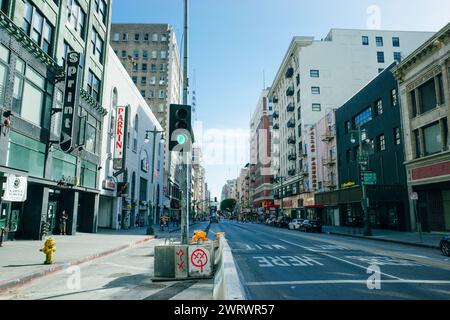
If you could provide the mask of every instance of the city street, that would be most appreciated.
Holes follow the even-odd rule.
[[[218,224],[212,224],[209,231],[209,238],[217,231],[225,232],[233,254],[247,298],[253,300],[276,299],[297,299],[302,300],[335,299],[450,299],[450,259],[443,257],[438,250],[421,248],[396,244],[391,244],[362,239],[349,238],[324,234],[314,234],[271,227],[265,225],[230,221],[222,221]],[[381,278],[381,288],[370,290],[367,285],[367,280],[374,272],[367,273],[369,265],[378,266]]]
[[[0,300],[8,299],[15,300],[172,300],[210,300],[212,296],[212,280],[201,280],[174,282],[152,282],[154,246],[165,242],[162,240],[155,240],[147,243],[89,263],[81,265],[80,269],[73,267],[54,275],[41,278],[27,285],[0,296]],[[79,275],[79,283],[76,276]]]

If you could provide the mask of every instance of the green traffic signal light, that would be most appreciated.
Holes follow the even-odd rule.
[[[179,145],[182,145],[186,143],[187,142],[187,138],[185,134],[179,134],[176,139]]]

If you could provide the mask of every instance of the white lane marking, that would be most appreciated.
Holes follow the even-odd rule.
[[[367,267],[354,263],[350,261],[333,256],[327,253],[320,252],[316,252],[316,253],[321,254],[333,259],[338,260],[357,267],[367,270]],[[282,241],[298,247],[300,247],[309,251],[312,251],[308,247],[302,246],[295,243],[280,239],[280,241]],[[384,275],[391,278],[399,280],[403,280],[401,278],[388,274],[381,272],[380,274]]]
[[[296,285],[324,284],[367,284],[367,280],[307,280],[305,281],[278,281],[256,282],[248,282],[244,284],[247,286],[268,286],[291,285],[289,286]],[[446,280],[411,280],[401,279],[399,280],[380,280],[381,284],[382,283],[390,284],[388,283],[398,284],[402,283],[407,284],[450,284],[450,281]]]
[[[141,271],[149,271],[149,269],[141,267],[137,267],[133,266],[119,264],[106,262],[100,263],[102,265],[106,265],[116,267],[122,268],[126,268]]]

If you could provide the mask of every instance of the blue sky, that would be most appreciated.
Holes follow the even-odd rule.
[[[202,121],[204,130],[212,129],[234,131],[247,129],[251,112],[255,107],[263,86],[263,71],[265,74],[266,86],[270,86],[283,57],[293,36],[300,35],[324,38],[331,28],[349,28],[366,29],[369,16],[367,10],[372,4],[380,8],[380,29],[398,30],[437,31],[450,21],[450,1],[446,0],[315,0],[190,0],[190,73],[191,87],[194,83],[193,73],[195,69],[195,87],[197,94],[197,120]],[[183,0],[113,0],[113,22],[158,23],[168,23],[174,26],[180,48],[183,28]],[[227,165],[210,163],[205,166],[208,183],[214,196],[220,197],[221,189],[226,180],[236,176],[239,168],[245,164],[245,160],[235,156],[235,161],[228,161]],[[242,148],[248,148],[245,141],[241,140]]]

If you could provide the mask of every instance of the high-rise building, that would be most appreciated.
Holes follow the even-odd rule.
[[[272,140],[272,111],[273,107],[271,102],[268,97],[269,89],[265,89],[261,94],[250,122],[250,162],[251,166],[250,173],[251,177],[250,184],[250,196],[253,207],[261,213],[265,210],[274,206],[272,191],[272,181],[271,158],[272,152],[271,148]]]
[[[173,210],[172,214],[177,215],[180,207],[180,189],[177,168],[178,159],[176,154],[168,151],[169,140],[168,133],[169,104],[177,104],[181,102],[182,79],[182,69],[176,35],[171,25],[165,24],[111,24],[111,45],[127,71],[145,99],[161,125],[165,131],[166,142],[164,164],[164,188],[167,199],[165,205]]]
[[[9,119],[6,126],[2,126],[2,136],[0,140],[0,154],[1,176],[16,175],[21,182],[27,180],[27,188],[22,189],[27,199],[22,202],[1,201],[0,225],[12,226],[10,236],[25,239],[39,239],[46,235],[58,232],[59,219],[63,211],[69,216],[66,233],[74,235],[77,231],[96,232],[99,201],[99,188],[98,169],[101,165],[101,128],[107,113],[103,105],[102,94],[107,62],[111,9],[111,0],[88,0],[84,1],[70,0],[54,1],[32,0],[1,0],[0,5],[0,106],[3,117]],[[78,102],[68,107],[69,99],[64,96],[68,91],[65,79],[65,73],[68,60],[68,52],[82,53],[82,57],[78,71],[79,78],[73,79],[80,89],[74,91]],[[71,132],[72,147],[63,152],[59,145],[62,127]],[[64,113],[66,121],[61,121]]]
[[[314,210],[314,194],[318,188],[318,166],[315,141],[317,137],[314,126],[328,112],[339,107],[356,92],[391,64],[395,60],[399,61],[418,47],[430,37],[433,33],[393,31],[332,29],[324,40],[315,40],[311,37],[294,37],[273,82],[269,95],[274,104],[274,131],[279,130],[274,137],[272,167],[279,183],[274,186],[274,197],[283,199],[275,202],[284,209],[284,213],[295,218],[302,212],[306,213],[309,209]]]

